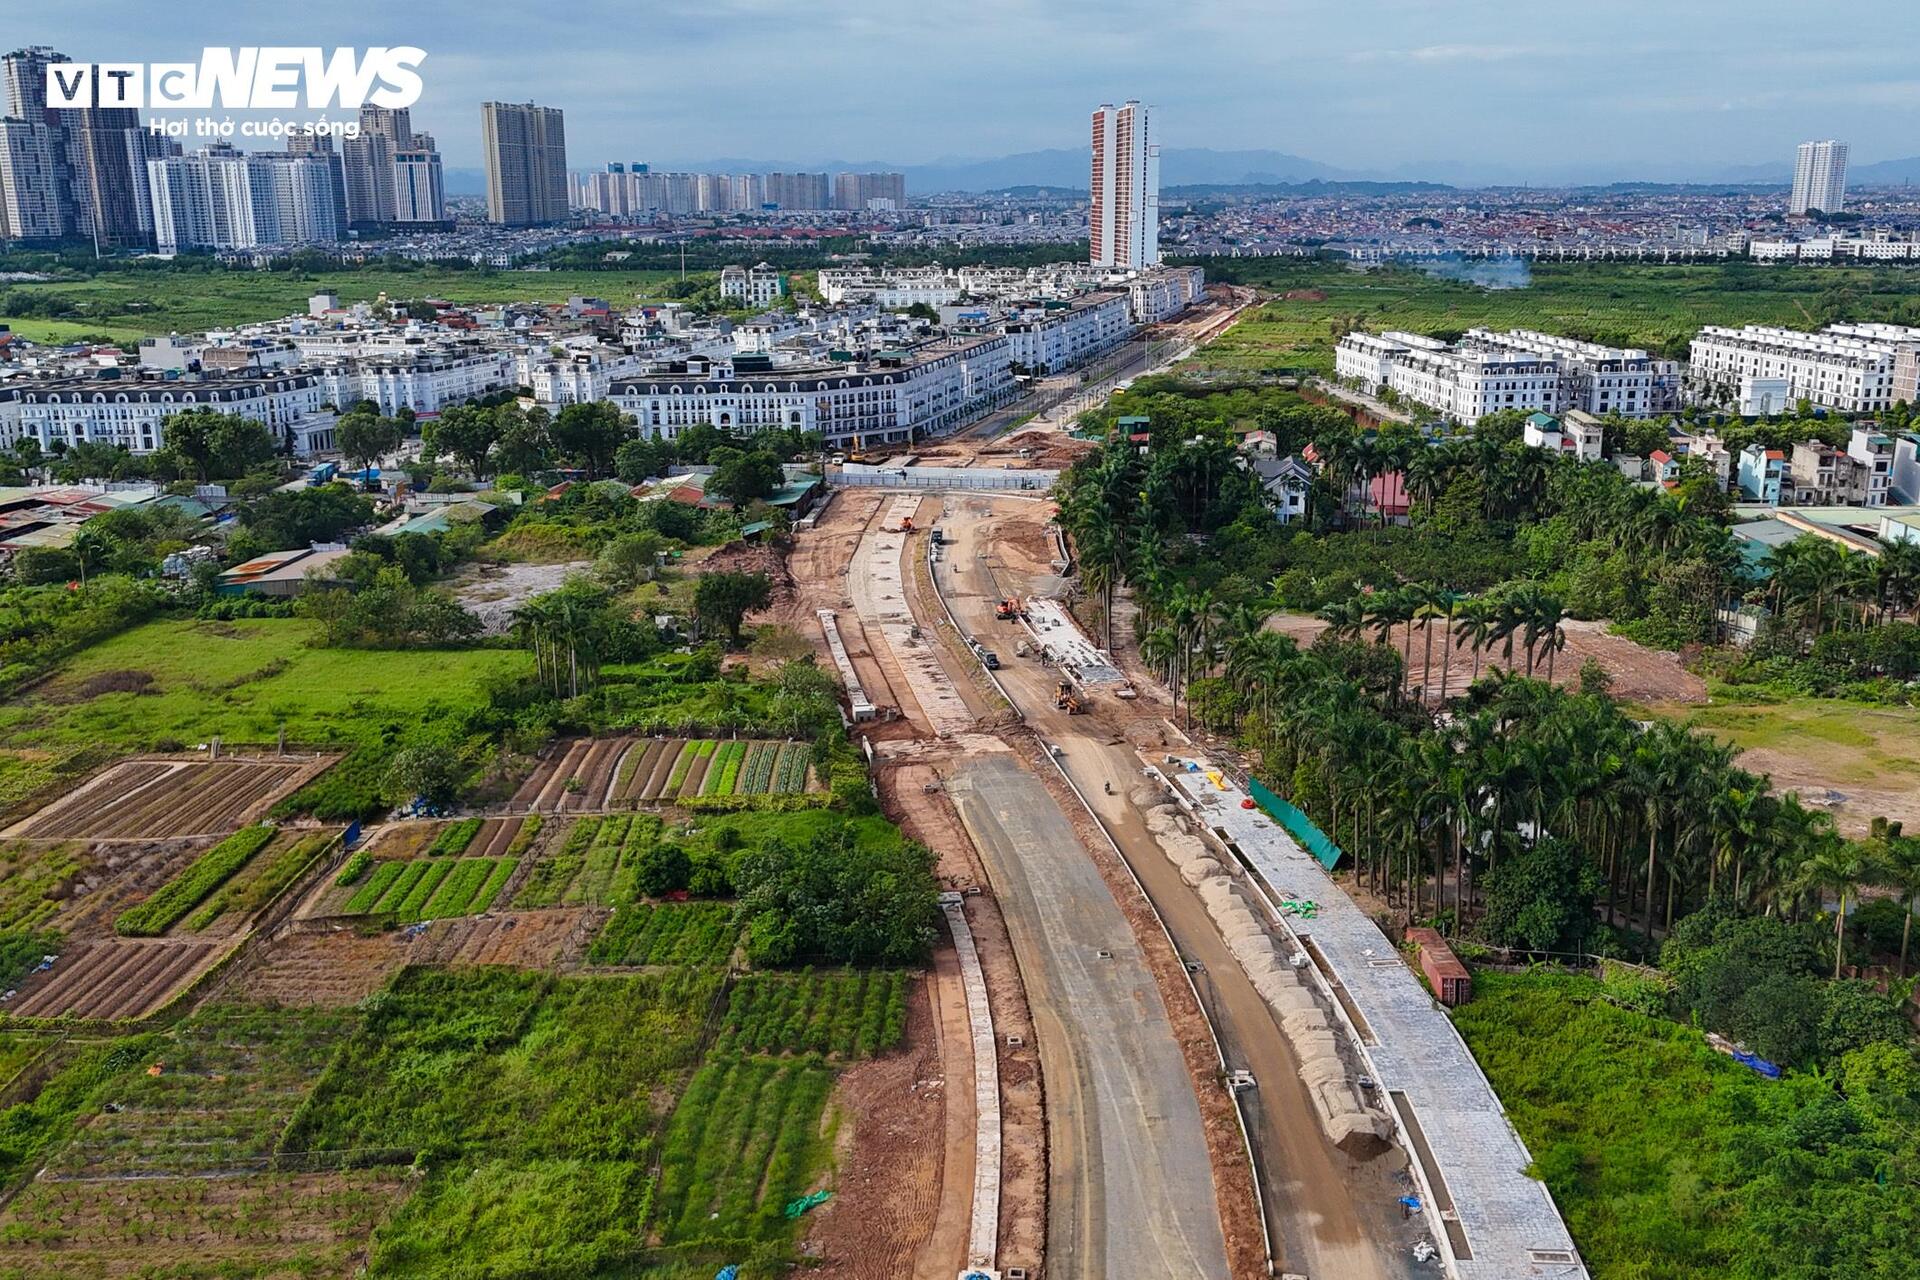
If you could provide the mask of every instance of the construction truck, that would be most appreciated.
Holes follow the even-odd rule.
[[[1071,682],[1066,680],[1062,680],[1057,683],[1056,696],[1056,707],[1067,712],[1071,715],[1083,713],[1084,709],[1083,705]]]

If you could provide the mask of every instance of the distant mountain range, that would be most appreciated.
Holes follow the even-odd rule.
[[[1382,170],[1348,170],[1275,150],[1223,150],[1169,147],[1161,152],[1162,189],[1362,182],[1391,184],[1578,186],[1617,183],[1784,186],[1791,182],[1791,167],[1786,162],[1728,166],[1704,173],[1686,173],[1672,168],[1641,176],[1573,165],[1545,172],[1510,171],[1495,165],[1433,163]],[[1086,149],[1058,148],[1025,152],[994,158],[946,158],[918,165],[872,160],[775,160],[717,157],[655,163],[657,170],[707,172],[903,172],[911,194],[1002,191],[1017,187],[1083,192],[1087,189],[1089,158]],[[1849,174],[1850,187],[1920,182],[1920,156],[1854,165]],[[447,168],[443,178],[449,196],[482,195],[485,191],[484,171],[476,168]]]

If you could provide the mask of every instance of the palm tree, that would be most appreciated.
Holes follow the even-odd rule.
[[[112,552],[112,542],[97,530],[83,525],[74,536],[69,548],[79,569],[80,583],[84,590],[90,568],[99,568],[105,564]]]
[[[1835,920],[1835,952],[1834,979],[1840,979],[1844,962],[1845,927],[1849,898],[1855,888],[1872,877],[1875,867],[1867,846],[1861,842],[1831,839],[1824,841],[1800,864],[1798,882],[1802,888],[1823,894],[1834,893],[1838,898]]]
[[[1421,687],[1422,703],[1430,701],[1432,644],[1431,629],[1435,617],[1448,610],[1453,597],[1445,589],[1433,584],[1415,584],[1405,589],[1405,594],[1412,605],[1414,615],[1420,621],[1423,640],[1423,659]]]
[[[1328,624],[1328,630],[1336,639],[1347,640],[1358,639],[1369,620],[1366,597],[1355,595],[1322,608],[1315,616]]]
[[[1080,557],[1081,579],[1088,590],[1101,596],[1105,649],[1111,652],[1113,646],[1112,623],[1114,594],[1125,565],[1127,547],[1121,528],[1102,505],[1087,509],[1075,523],[1075,541]]]
[[[1920,839],[1895,835],[1887,839],[1878,862],[1881,882],[1900,892],[1903,909],[1903,923],[1899,962],[1899,974],[1904,979],[1907,975],[1910,935],[1916,900],[1920,900]]]

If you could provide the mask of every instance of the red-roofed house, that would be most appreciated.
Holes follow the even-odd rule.
[[[1396,471],[1374,477],[1369,484],[1369,501],[1373,511],[1388,519],[1405,519],[1410,511],[1410,503],[1405,484],[1403,473]]]

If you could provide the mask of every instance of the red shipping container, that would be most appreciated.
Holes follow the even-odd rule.
[[[1466,1003],[1471,997],[1471,976],[1465,965],[1458,959],[1445,939],[1434,930],[1425,928],[1409,929],[1407,936],[1417,946],[1421,967],[1435,996],[1444,1004],[1451,1007]]]

